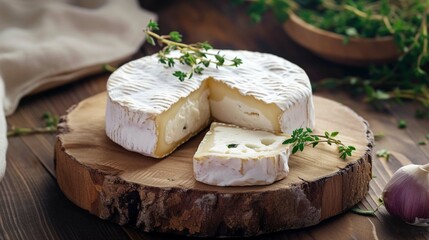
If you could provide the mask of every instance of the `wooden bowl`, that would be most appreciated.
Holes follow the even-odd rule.
[[[375,64],[391,62],[399,57],[400,52],[394,41],[393,37],[389,36],[385,37],[369,38],[350,38],[350,41],[346,45],[343,41],[344,36],[339,34],[323,30],[305,22],[296,15],[292,13],[289,17],[289,20],[284,24],[284,28],[291,38],[300,45],[306,48],[325,59],[342,64],[356,66],[364,66],[370,64]]]

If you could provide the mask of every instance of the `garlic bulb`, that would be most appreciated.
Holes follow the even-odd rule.
[[[429,164],[421,165],[410,164],[399,169],[395,172],[383,191],[383,196],[384,204],[388,212],[393,216],[397,217],[410,224],[418,226],[429,226]]]

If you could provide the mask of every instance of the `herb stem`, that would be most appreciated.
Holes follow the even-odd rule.
[[[352,6],[348,5],[344,5],[344,9],[349,11],[360,17],[364,18],[368,18],[368,14]],[[380,20],[380,18],[376,15],[372,15],[372,18],[375,19]]]
[[[48,112],[47,112],[43,114],[43,119],[45,123],[45,127],[36,127],[32,128],[28,127],[16,127],[12,126],[11,129],[7,131],[7,137],[11,137],[25,135],[40,133],[52,133],[56,132],[59,120],[59,117]]]
[[[232,66],[236,67],[242,63],[242,60],[236,57],[232,59],[226,58],[219,53],[209,52],[209,50],[214,48],[206,42],[201,43],[189,44],[182,43],[182,35],[176,31],[170,32],[170,35],[160,35],[154,32],[155,30],[159,30],[158,24],[154,21],[150,20],[145,31],[147,42],[155,46],[157,42],[162,48],[158,53],[159,62],[163,64],[168,68],[174,67],[175,64],[178,63],[189,66],[190,68],[188,72],[180,71],[175,71],[172,75],[176,77],[181,81],[183,81],[187,78],[191,78],[195,72],[195,74],[202,74],[203,69],[208,67],[213,63],[217,68],[221,66]],[[180,55],[178,57],[168,55],[174,50],[179,51]],[[214,57],[210,59],[207,56],[209,55]]]
[[[426,95],[426,97],[419,96],[414,93],[407,93],[395,91],[387,93],[392,97],[395,98],[399,98],[406,99],[415,100],[419,102],[424,105],[428,105],[429,101],[429,99]]]
[[[422,24],[421,23],[421,28],[423,39],[423,49],[419,55],[417,61],[417,67],[420,68],[423,56],[427,56],[427,47],[428,43],[427,34],[427,13],[426,11],[423,15]],[[427,12],[427,9],[426,10]]]
[[[177,42],[167,39],[167,37],[166,36],[162,36],[153,32],[149,30],[145,30],[146,34],[147,34],[152,37],[153,37],[159,41],[157,42],[163,43],[167,45],[171,45],[181,48],[179,49],[183,49],[185,48],[194,51],[198,51],[201,49],[196,48],[191,45],[186,44]]]
[[[351,211],[357,214],[362,215],[366,215],[375,216],[375,213],[379,211],[380,206],[384,205],[384,202],[380,199],[378,200],[380,201],[377,205],[375,209],[368,210],[364,210],[357,207],[351,209]]]
[[[383,17],[383,21],[386,27],[391,34],[394,34],[395,31],[392,26],[390,22],[388,17],[384,16]]]
[[[346,146],[339,140],[337,140],[333,138],[328,138],[325,140],[319,140],[307,143],[307,145],[311,145],[317,142],[320,143],[326,142],[327,143],[333,143],[337,145],[339,145]],[[312,135],[314,136],[318,136],[323,138],[327,138],[325,136],[319,135]]]
[[[370,15],[360,10],[355,7],[346,4],[345,6],[344,4],[344,9],[349,11],[353,13],[357,16],[364,18],[375,20],[383,21],[386,27],[391,34],[392,34],[395,32],[392,26],[388,17],[386,16],[376,14]]]
[[[13,127],[12,129],[7,131],[7,137],[11,137],[18,136],[34,134],[39,133],[55,133],[57,129],[55,128],[57,127],[41,127],[31,128],[21,127],[17,128]]]

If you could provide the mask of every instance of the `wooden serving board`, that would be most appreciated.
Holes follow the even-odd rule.
[[[352,157],[345,161],[339,158],[336,147],[322,144],[315,149],[310,148],[290,157],[290,172],[287,178],[268,186],[240,187],[219,187],[206,185],[195,181],[193,177],[192,157],[204,135],[203,132],[180,147],[172,155],[160,160],[147,157],[126,150],[111,141],[105,134],[104,124],[106,92],[84,100],[70,110],[60,124],[55,153],[57,180],[62,191],[73,203],[99,217],[124,225],[130,225],[145,231],[167,232],[193,236],[248,236],[289,229],[311,226],[348,209],[363,199],[368,191],[371,174],[371,156],[373,145],[373,136],[365,120],[350,109],[336,102],[319,97],[314,98],[316,113],[316,131],[340,131],[338,138],[348,145],[354,145],[357,149]]]

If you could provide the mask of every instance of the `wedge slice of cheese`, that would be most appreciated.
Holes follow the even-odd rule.
[[[125,148],[149,156],[159,158],[166,156],[181,144],[207,126],[213,118],[221,122],[231,123],[244,127],[276,132],[290,133],[295,129],[301,127],[314,128],[314,114],[311,87],[308,77],[303,70],[294,64],[274,55],[245,51],[220,50],[226,58],[240,57],[244,63],[238,67],[223,67],[218,69],[214,66],[204,70],[202,75],[195,74],[192,78],[181,82],[172,75],[174,71],[181,70],[185,72],[189,70],[186,66],[178,65],[174,68],[166,68],[159,63],[156,55],[144,57],[126,64],[113,73],[108,80],[107,87],[108,96],[106,110],[106,133],[108,137]],[[219,50],[213,50],[216,54]]]
[[[290,145],[282,145],[283,141],[287,139],[288,136],[284,134],[276,134],[266,131],[245,129],[237,126],[213,122],[209,131],[205,136],[193,158],[194,175],[196,180],[207,184],[221,186],[266,185],[285,178],[289,172],[288,161],[290,153]]]

